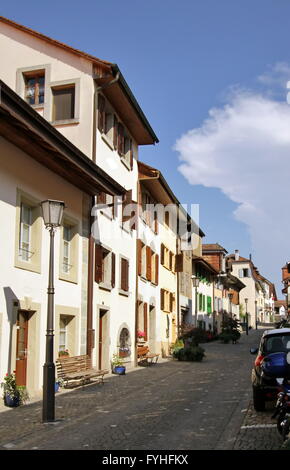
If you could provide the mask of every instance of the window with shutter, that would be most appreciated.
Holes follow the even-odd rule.
[[[160,306],[161,310],[165,311],[164,310],[164,308],[165,304],[164,306],[165,296],[165,291],[166,290],[162,289],[160,291]]]
[[[129,262],[127,259],[123,258],[121,258],[121,290],[128,292],[129,288]]]
[[[141,276],[142,274],[142,248],[143,244],[141,240],[139,238],[137,241],[137,249],[138,267],[138,275]]]
[[[53,100],[52,113],[52,121],[60,121],[72,119],[75,117],[75,85],[69,85],[71,86],[56,87],[52,89]]]
[[[147,280],[151,281],[151,249],[148,245],[146,248],[146,276]]]
[[[157,286],[159,282],[159,256],[157,253],[155,256],[155,282]]]
[[[111,285],[113,289],[115,286],[115,253],[112,252],[111,255]]]
[[[103,278],[103,273],[102,266],[103,260],[102,247],[99,245],[95,245],[95,282],[99,283],[102,282]]]

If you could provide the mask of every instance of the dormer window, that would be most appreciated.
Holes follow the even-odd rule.
[[[25,101],[31,105],[44,105],[45,76],[43,70],[42,71],[24,74],[25,86]]]

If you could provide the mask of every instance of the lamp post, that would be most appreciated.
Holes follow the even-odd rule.
[[[232,303],[233,295],[234,294],[230,293],[228,295],[230,306],[229,311],[231,319],[232,317]]]
[[[43,422],[52,422],[55,418],[55,375],[54,352],[54,237],[56,228],[60,226],[61,224],[64,207],[64,202],[52,200],[46,200],[41,203],[43,219],[46,227],[50,233],[50,245],[49,268],[49,278],[47,294],[48,294],[47,313],[46,351],[46,359],[43,368]]]
[[[199,285],[200,280],[199,279],[197,276],[192,275],[192,284],[194,288],[195,286],[195,327],[197,327],[197,289]]]
[[[246,312],[246,335],[248,335],[248,312],[247,310],[248,298],[245,298]]]
[[[257,300],[255,300],[255,321],[256,331],[257,329],[257,322],[258,324],[257,317]]]

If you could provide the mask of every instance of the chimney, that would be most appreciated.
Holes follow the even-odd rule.
[[[252,255],[250,253],[249,258],[249,260],[252,261]]]
[[[236,249],[235,252],[235,261],[239,261],[239,250]]]

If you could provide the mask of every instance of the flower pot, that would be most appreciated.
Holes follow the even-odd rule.
[[[16,407],[20,406],[20,401],[19,396],[10,396],[7,392],[4,396],[4,402],[5,406],[10,407]]]
[[[125,375],[126,367],[124,366],[115,366],[113,370],[115,374],[121,375]]]

